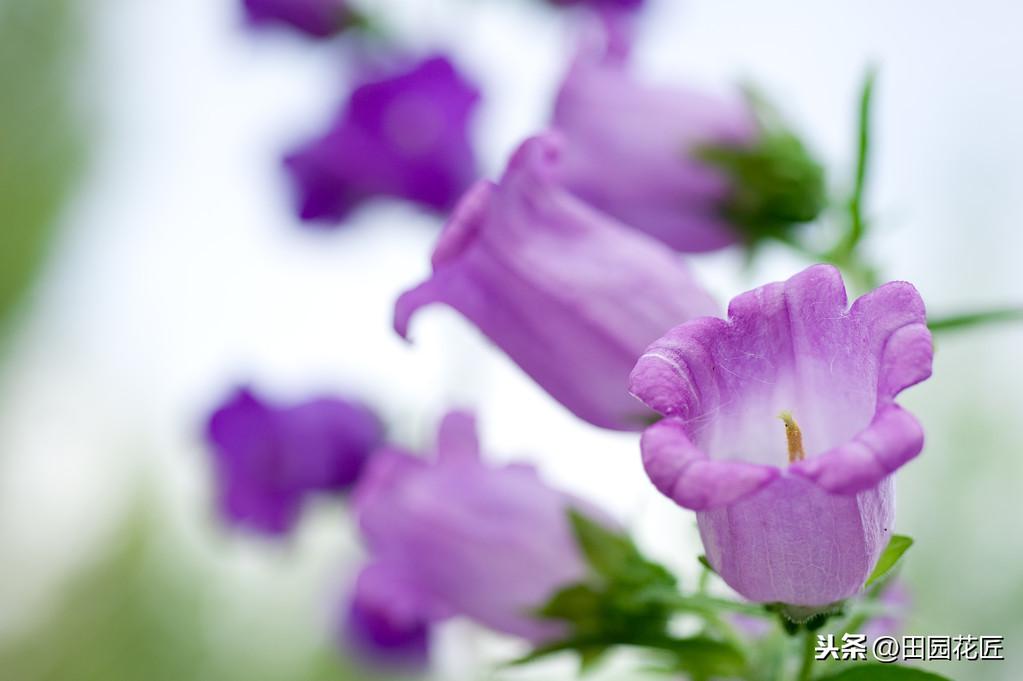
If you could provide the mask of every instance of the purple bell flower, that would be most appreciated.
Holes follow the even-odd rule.
[[[419,646],[419,631],[430,624],[455,616],[465,616],[490,629],[539,643],[563,634],[563,625],[531,616],[560,589],[583,580],[589,572],[572,530],[567,511],[578,502],[546,485],[532,467],[523,465],[489,466],[480,461],[473,416],[456,411],[446,416],[440,427],[436,457],[431,460],[388,449],[375,454],[355,494],[355,511],[371,559],[359,578],[352,601],[360,616],[349,619],[348,641],[369,657],[382,657],[397,648],[403,655],[406,643]]]
[[[928,378],[931,372],[932,345],[921,297],[908,282],[892,282],[860,298],[849,309],[841,276],[835,268],[819,264],[782,283],[769,284],[732,300],[728,319],[704,318],[679,325],[650,346],[631,373],[631,392],[666,418],[644,431],[641,445],[646,472],[659,490],[681,506],[695,510],[708,559],[725,581],[746,599],[815,608],[851,597],[860,591],[892,534],[894,515],[894,483],[891,474],[921,451],[924,436],[918,421],[894,401],[902,390]]]
[[[611,23],[605,38],[609,45],[598,47],[593,40],[584,45],[565,78],[556,101],[553,125],[565,138],[560,179],[571,192],[602,211],[680,251],[699,252],[722,248],[738,241],[742,234],[723,216],[723,206],[733,192],[731,181],[723,172],[698,156],[699,150],[709,145],[744,146],[753,142],[759,134],[757,120],[747,101],[737,96],[718,97],[680,88],[654,87],[640,83],[627,71],[627,48]]]
[[[346,0],[243,0],[246,13],[249,20],[253,25],[260,26],[278,24],[287,25],[310,36],[318,38],[326,38],[344,29],[352,18]]]
[[[436,211],[448,211],[476,176],[476,161],[470,138],[470,122],[481,97],[479,91],[445,56],[432,56],[391,77],[365,81],[353,91],[347,104],[327,134],[294,152],[285,161],[298,190],[300,218],[309,221],[337,221],[345,218],[362,203],[376,197],[400,198]]]
[[[579,417],[601,427],[639,430],[652,415],[627,394],[628,373],[647,345],[679,320],[716,312],[717,307],[675,252],[605,215],[563,190],[558,181],[563,169],[565,144],[557,134],[549,133],[527,140],[512,157],[501,183],[479,182],[463,199],[446,226],[433,254],[433,277],[400,297],[395,307],[395,329],[406,338],[411,317],[424,305],[441,301],[460,311],[551,395]]]
[[[382,424],[370,410],[361,404],[334,398],[313,399],[293,406],[281,407],[269,404],[248,388],[238,390],[210,416],[207,431],[218,489],[218,505],[223,518],[233,525],[268,535],[280,535],[289,531],[297,520],[306,497],[313,492],[337,492],[347,490],[356,482],[370,453],[380,445],[383,433]]]

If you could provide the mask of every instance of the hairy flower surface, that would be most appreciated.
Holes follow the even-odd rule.
[[[287,25],[311,36],[319,38],[328,37],[343,29],[349,21],[351,16],[346,0],[243,0],[247,16],[252,23],[259,26],[278,24]]]
[[[218,489],[218,502],[221,515],[231,524],[258,532],[274,535],[288,532],[297,520],[303,503],[309,493],[345,491],[355,483],[369,455],[382,442],[382,424],[369,409],[359,403],[328,397],[315,399],[291,406],[272,406],[248,388],[237,391],[211,415],[207,429]]]
[[[757,137],[757,122],[749,106],[740,96],[718,97],[680,88],[656,87],[640,83],[629,72],[623,52],[611,30],[607,36],[610,46],[584,45],[570,69],[557,98],[552,124],[566,139],[558,179],[575,195],[637,230],[641,230],[679,251],[707,251],[730,245],[740,239],[739,231],[722,217],[722,208],[733,189],[728,175],[699,157],[699,150],[709,145],[745,145]]]
[[[894,509],[893,472],[922,451],[923,433],[918,421],[894,401],[899,392],[931,375],[932,345],[921,298],[911,284],[893,281],[848,305],[842,278],[835,268],[819,264],[787,280],[748,292],[731,301],[728,319],[704,318],[679,325],[649,347],[631,374],[631,392],[666,417],[642,434],[642,452],[646,469],[656,488],[682,506],[696,511],[708,559],[729,585],[749,600],[821,607],[859,592],[892,534]]]
[[[448,210],[476,177],[476,164],[469,127],[480,97],[479,91],[446,56],[430,57],[393,76],[364,82],[355,89],[343,111],[326,134],[285,159],[300,196],[299,216],[308,221],[339,221],[364,202],[375,197],[399,198],[439,212]]]
[[[576,503],[572,498],[546,485],[532,467],[522,465],[488,466],[480,460],[473,416],[454,411],[441,424],[436,457],[430,461],[396,450],[385,450],[375,455],[355,495],[357,519],[371,558],[357,582],[351,603],[361,612],[359,619],[351,619],[350,641],[357,646],[370,645],[373,639],[365,634],[365,621],[384,631],[415,632],[417,628],[454,616],[465,616],[493,630],[540,643],[562,633],[562,625],[532,616],[559,588],[580,581],[588,571],[570,526],[568,508]],[[386,655],[387,646],[380,646],[369,654]]]
[[[464,197],[443,232],[432,257],[433,277],[400,297],[395,308],[395,328],[406,338],[411,317],[424,305],[441,301],[460,311],[549,393],[579,417],[599,426],[620,429],[640,429],[652,415],[627,394],[628,373],[646,346],[678,320],[715,312],[716,306],[674,251],[601,213],[564,190],[556,181],[563,165],[564,142],[555,134],[545,134],[526,141],[513,156],[500,183],[480,182]]]

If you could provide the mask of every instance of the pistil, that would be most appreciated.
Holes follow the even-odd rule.
[[[790,411],[783,411],[779,416],[785,425],[788,450],[788,460],[790,464],[805,459],[805,451],[803,445],[802,434],[800,429]]]

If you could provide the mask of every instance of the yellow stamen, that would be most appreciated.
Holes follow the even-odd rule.
[[[805,459],[805,453],[803,445],[802,434],[800,429],[789,411],[783,411],[779,416],[785,424],[786,435],[788,448],[788,459],[790,464]]]

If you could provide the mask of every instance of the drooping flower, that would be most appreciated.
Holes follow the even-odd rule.
[[[798,141],[778,120],[761,117],[748,99],[737,95],[716,96],[678,87],[656,87],[639,82],[628,70],[628,39],[621,36],[620,22],[608,21],[602,46],[594,40],[586,41],[570,68],[556,100],[553,125],[566,138],[559,180],[578,197],[634,228],[650,234],[676,250],[690,252],[710,251],[741,241],[749,243],[785,232],[794,224],[813,220],[825,204],[823,171]]]
[[[300,218],[311,221],[337,221],[346,217],[363,202],[378,197],[399,198],[436,211],[447,211],[476,177],[476,161],[470,138],[470,123],[480,98],[479,91],[446,56],[432,56],[395,75],[386,78],[368,80],[357,87],[328,133],[290,155],[285,161],[298,190]]]
[[[382,426],[378,418],[366,407],[358,403],[330,397],[317,398],[291,406],[271,405],[248,388],[241,388],[229,397],[210,417],[207,428],[217,487],[219,511],[226,521],[236,526],[271,535],[287,533],[297,520],[304,501],[311,492],[343,492],[354,484],[371,452],[382,442]]]
[[[465,196],[447,224],[433,253],[433,277],[400,297],[395,308],[395,329],[406,338],[412,315],[424,305],[442,301],[462,313],[556,399],[582,419],[606,428],[639,429],[652,415],[627,394],[628,373],[648,343],[678,320],[715,312],[717,306],[695,282],[687,267],[672,250],[603,214],[563,190],[556,181],[562,167],[564,146],[558,135],[550,133],[527,140],[514,155],[500,183],[480,182]]]
[[[570,497],[546,485],[533,468],[525,465],[488,466],[480,460],[473,416],[455,411],[442,420],[435,459],[422,459],[397,450],[385,450],[375,455],[355,494],[355,508],[370,557],[351,598],[361,620],[387,633],[376,637],[366,636],[364,623],[350,628],[349,641],[370,655],[387,656],[394,640],[418,645],[420,633],[431,624],[455,616],[464,616],[493,630],[540,643],[562,633],[561,625],[532,616],[560,588],[581,581],[589,571],[573,534],[567,511],[577,503]]]
[[[859,593],[893,531],[894,489],[892,473],[920,452],[924,433],[914,417],[894,402],[899,392],[931,375],[932,346],[923,304],[916,290],[905,281],[886,284],[848,306],[841,275],[831,266],[813,266],[783,283],[771,284],[739,296],[730,303],[728,320],[706,318],[679,325],[650,346],[631,375],[631,392],[666,418],[644,431],[641,447],[646,471],[657,488],[681,506],[695,511],[709,561],[730,586],[750,600],[819,608]]]
[[[344,29],[352,19],[352,14],[348,6],[347,0],[243,0],[248,19],[256,26],[279,24],[288,26],[316,38],[326,38]]]

